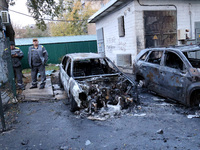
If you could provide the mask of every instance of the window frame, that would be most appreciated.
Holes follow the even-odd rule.
[[[71,70],[72,66],[71,64],[72,62],[70,57],[68,57],[67,60],[65,70],[66,74],[70,77],[71,77],[71,72],[72,68]],[[68,72],[68,69],[70,65],[70,72]]]
[[[151,64],[163,65],[162,64],[162,59],[164,55],[165,51],[163,50],[151,50],[148,54],[146,60],[145,61]],[[162,54],[160,58],[159,57],[160,61],[159,63],[149,62],[150,55],[155,52],[162,52]]]
[[[185,63],[181,56],[176,52],[175,51],[165,50],[164,55],[163,66],[166,67],[177,70],[184,72],[187,71],[187,68]],[[172,53],[176,55],[182,62],[183,64],[182,69],[178,68],[180,69],[172,67],[166,65],[166,61],[167,53]]]

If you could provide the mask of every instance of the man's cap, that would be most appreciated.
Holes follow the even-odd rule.
[[[10,45],[15,45],[15,42],[11,41],[10,40]]]
[[[33,38],[33,41],[38,41],[38,39],[37,38]]]

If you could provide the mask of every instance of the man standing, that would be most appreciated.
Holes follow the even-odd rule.
[[[47,62],[48,58],[48,54],[44,46],[41,45],[40,46],[37,38],[34,38],[33,41],[33,46],[31,46],[29,47],[28,56],[29,65],[31,69],[32,87],[31,85],[30,89],[37,88],[37,73],[39,72],[41,76],[41,82],[39,90],[45,88],[46,79],[45,70],[45,63]]]
[[[11,54],[13,67],[13,69],[14,73],[17,80],[17,88],[22,90],[26,90],[25,89],[22,78],[22,73],[21,60],[23,57],[23,52],[17,47],[15,47],[15,44],[12,40],[10,43]],[[7,50],[6,48],[5,50]]]

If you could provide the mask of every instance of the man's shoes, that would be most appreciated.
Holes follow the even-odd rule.
[[[46,87],[43,85],[41,85],[39,89],[44,89]]]
[[[33,85],[29,88],[32,89],[37,88],[37,85]]]
[[[24,90],[25,90],[25,87],[22,87],[19,89]]]

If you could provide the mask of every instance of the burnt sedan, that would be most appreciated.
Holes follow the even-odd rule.
[[[134,70],[137,81],[142,80],[144,85],[150,90],[162,96],[174,99],[188,106],[199,105],[200,101],[200,46],[175,46],[177,47],[161,48],[151,48],[142,50],[138,55],[134,64]]]
[[[68,96],[68,100],[70,100],[70,110],[73,112],[81,108],[87,108],[89,112],[97,111],[99,108],[104,107],[108,104],[119,105],[123,108],[127,107],[127,105],[133,101],[133,99],[130,92],[134,85],[134,82],[132,81],[115,66],[108,58],[96,53],[75,53],[73,54],[68,54],[63,57],[60,66],[60,70],[59,75],[61,83],[66,92]]]

